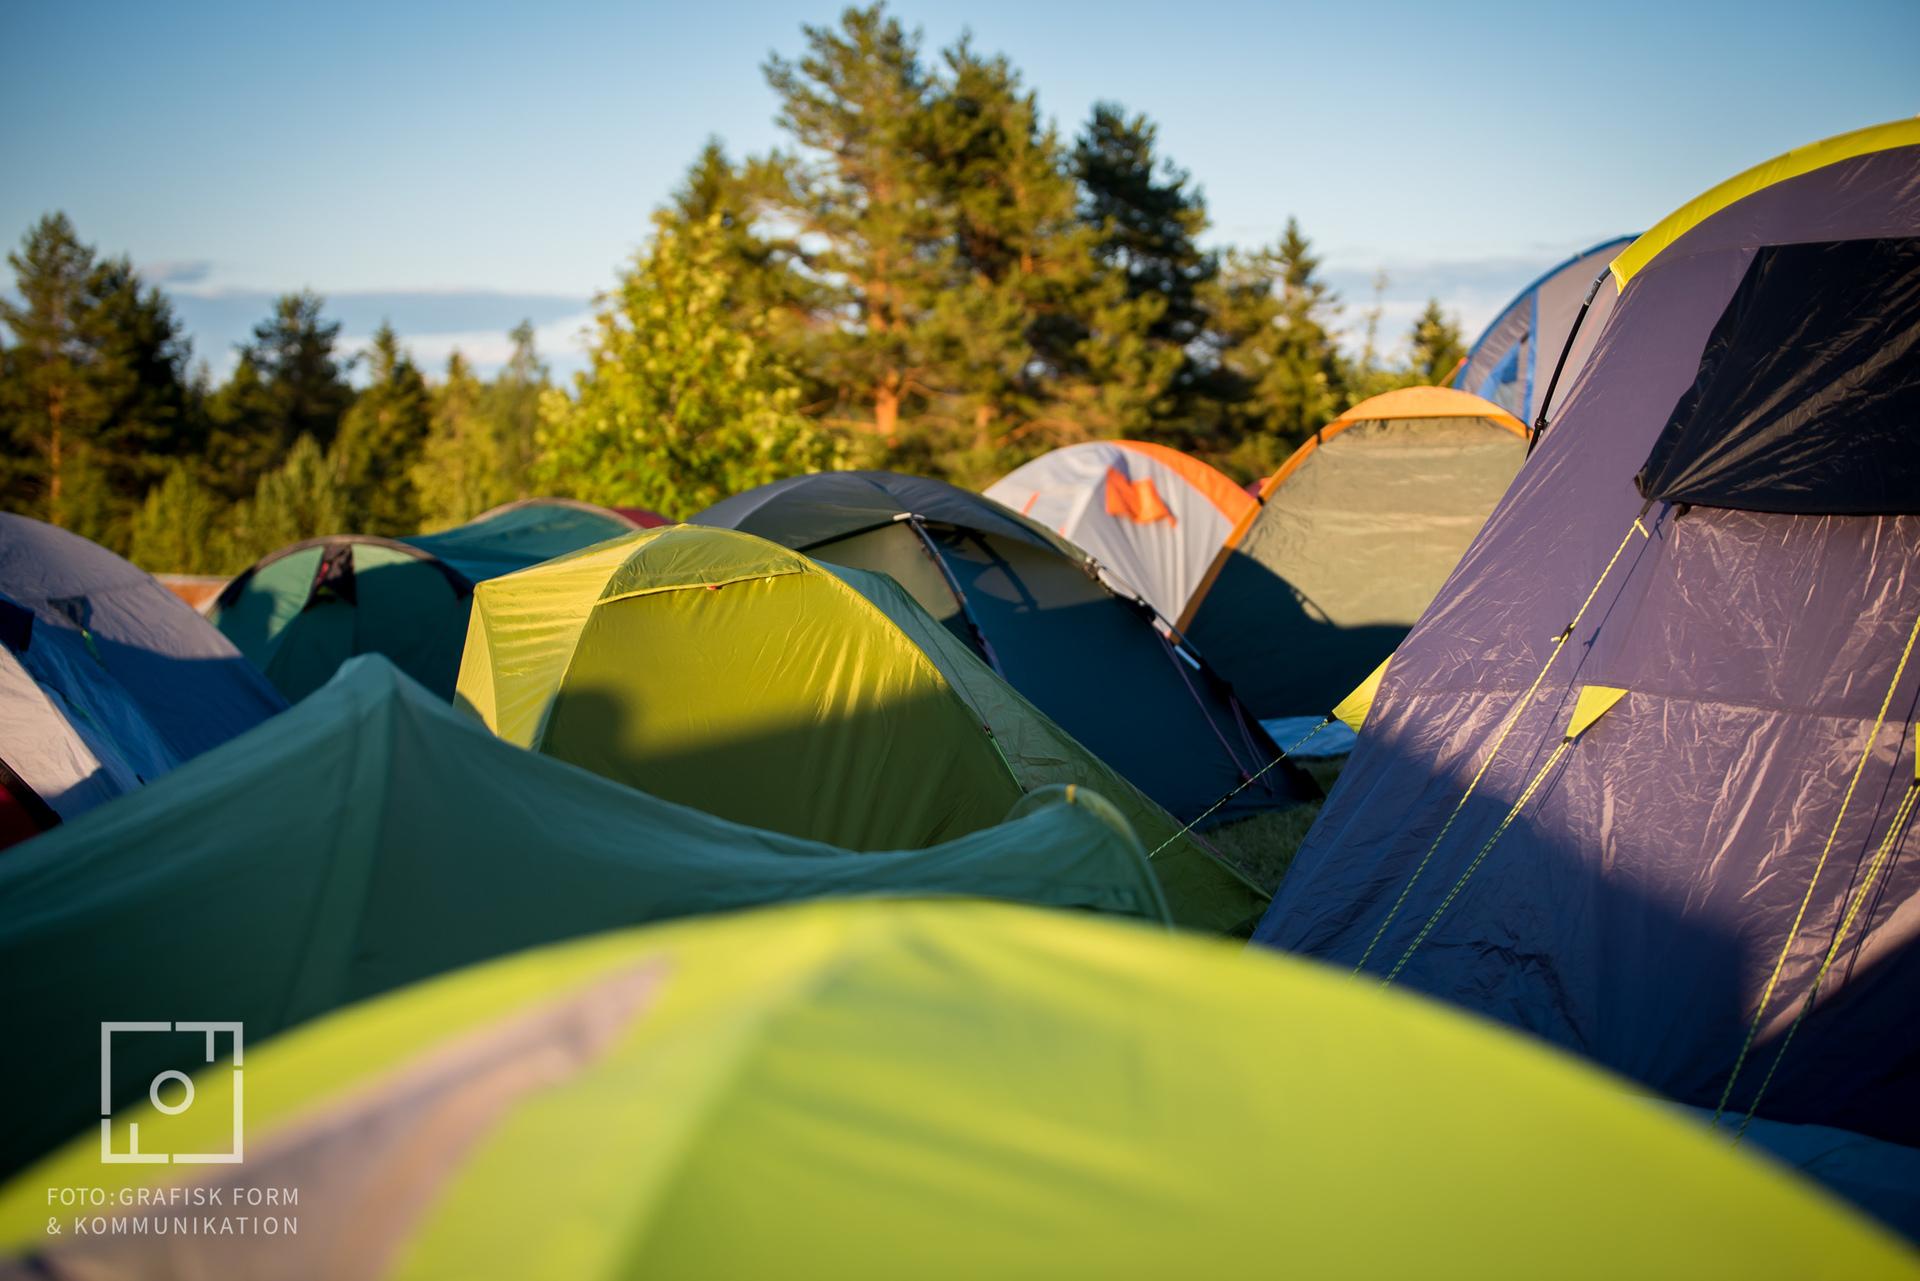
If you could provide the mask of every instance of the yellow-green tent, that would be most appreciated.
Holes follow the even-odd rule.
[[[1072,783],[1092,788],[1118,806],[1150,851],[1176,921],[1223,932],[1247,928],[1263,907],[1265,895],[1178,831],[1170,817],[1021,698],[886,576],[848,569],[834,571],[766,540],[732,530],[678,526],[639,532],[477,586],[456,698],[505,740],[560,758],[642,790],[754,826],[858,850],[919,848],[997,823],[1021,796],[1044,785]]]
[[[973,902],[838,902],[641,929],[527,953],[371,1002],[244,1055],[246,1158],[242,1166],[101,1165],[96,1131],[0,1189],[0,1252],[35,1252],[36,1276],[672,1279],[676,1278],[942,1278],[1915,1276],[1906,1248],[1815,1190],[1549,1049],[1430,1003],[1300,961],[1088,918]],[[194,1105],[170,1116],[146,1105],[126,1115],[148,1152],[225,1152],[238,1074],[222,1061],[197,1075]],[[246,1234],[157,1233],[165,1219],[244,1218]],[[233,1188],[290,1188],[298,1205],[234,1204]],[[100,1188],[103,1208],[50,1205],[48,1188]],[[140,1190],[180,1185],[175,1204],[141,1204]],[[217,1189],[214,1208],[180,1208]]]

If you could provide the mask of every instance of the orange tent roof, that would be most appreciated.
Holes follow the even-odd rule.
[[[1480,417],[1499,423],[1525,437],[1526,428],[1517,418],[1491,402],[1466,392],[1443,386],[1414,386],[1394,390],[1370,398],[1348,409],[1327,425],[1329,429],[1352,422],[1377,420],[1458,417]]]
[[[1108,443],[1156,460],[1182,477],[1230,521],[1238,521],[1256,506],[1254,500],[1237,482],[1204,461],[1175,449],[1155,443],[1132,440],[1115,440]]]

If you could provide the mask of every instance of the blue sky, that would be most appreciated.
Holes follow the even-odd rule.
[[[41,212],[63,208],[102,250],[128,253],[168,287],[215,372],[276,291],[315,287],[355,339],[389,316],[422,360],[437,364],[456,343],[486,365],[504,352],[504,330],[525,315],[562,368],[596,290],[605,289],[705,136],[718,133],[737,155],[774,145],[773,101],[759,70],[768,52],[797,53],[802,22],[831,22],[835,3],[409,4],[11,3],[0,9],[0,234],[10,245]],[[1920,3],[1910,0],[1719,3],[1253,3],[1242,0],[901,2],[893,7],[937,49],[969,27],[982,48],[1007,52],[1069,134],[1097,99],[1114,99],[1159,121],[1163,148],[1205,187],[1219,243],[1269,241],[1292,213],[1320,248],[1352,320],[1368,301],[1374,273],[1388,272],[1386,325],[1394,334],[1431,293],[1474,329],[1543,266],[1600,239],[1640,229],[1709,184],[1786,148],[1920,110]]]

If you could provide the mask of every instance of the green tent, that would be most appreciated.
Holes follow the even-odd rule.
[[[917,848],[992,825],[1023,794],[1046,784],[1091,786],[1118,806],[1156,856],[1155,864],[1177,920],[1198,929],[1246,929],[1266,896],[1186,838],[1166,814],[992,673],[890,578],[854,570],[831,571],[797,553],[738,531],[678,525],[634,534],[479,586],[460,676],[457,699],[502,737],[658,795],[745,823],[856,849]]]
[[[1901,1243],[1811,1188],[1573,1060],[1491,1025],[1314,964],[1098,920],[986,902],[820,902],[632,930],[523,953],[363,1005],[198,1073],[195,1104],[170,1115],[142,1099],[110,1119],[118,1141],[136,1124],[144,1151],[221,1153],[233,1143],[233,1103],[244,1094],[247,1144],[243,1166],[101,1164],[99,1126],[0,1188],[0,1253],[37,1278],[562,1278],[566,1281],[707,1281],[714,1278],[954,1281],[988,1278],[1913,1277],[1916,1259]],[[298,1205],[232,1204],[238,1189],[297,1187]],[[236,1220],[246,1232],[169,1231],[184,1215]],[[103,1206],[64,1207],[48,1189],[98,1188]]]
[[[34,1100],[0,1127],[0,1169],[12,1169],[98,1118],[100,1021],[112,1019],[242,1019],[251,1042],[377,992],[519,948],[625,925],[823,895],[952,894],[998,897],[1166,920],[1163,900],[1137,841],[1113,808],[1082,788],[1024,799],[1011,820],[930,849],[863,854],[747,828],[634,791],[500,742],[373,656],[351,662],[312,698],[136,792],[43,835],[0,858],[0,1003],[24,1052],[0,1056],[6,1097]],[[170,1045],[133,1037],[113,1061],[116,1094],[142,1095]]]
[[[451,530],[401,539],[339,534],[306,540],[271,553],[227,584],[208,613],[212,620],[288,699],[299,699],[322,685],[349,656],[379,652],[444,699],[451,697],[474,584],[631,531],[638,521],[622,513],[568,500],[535,500],[505,505]]]
[[[784,479],[729,497],[691,518],[694,523],[745,531],[827,563],[889,574],[988,665],[1073,736],[1183,822],[1217,823],[1290,806],[1321,794],[1311,778],[1287,761],[1261,772],[1281,751],[1196,651],[1157,627],[1150,605],[1112,590],[1087,555],[1048,530],[987,498],[939,481],[879,471],[821,473]]]

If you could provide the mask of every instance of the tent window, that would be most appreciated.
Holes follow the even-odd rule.
[[[1693,384],[1682,394],[1635,482],[1643,496],[1661,501],[1792,514],[1904,514],[1920,512],[1920,238],[1900,238],[1762,247],[1709,337]]]

